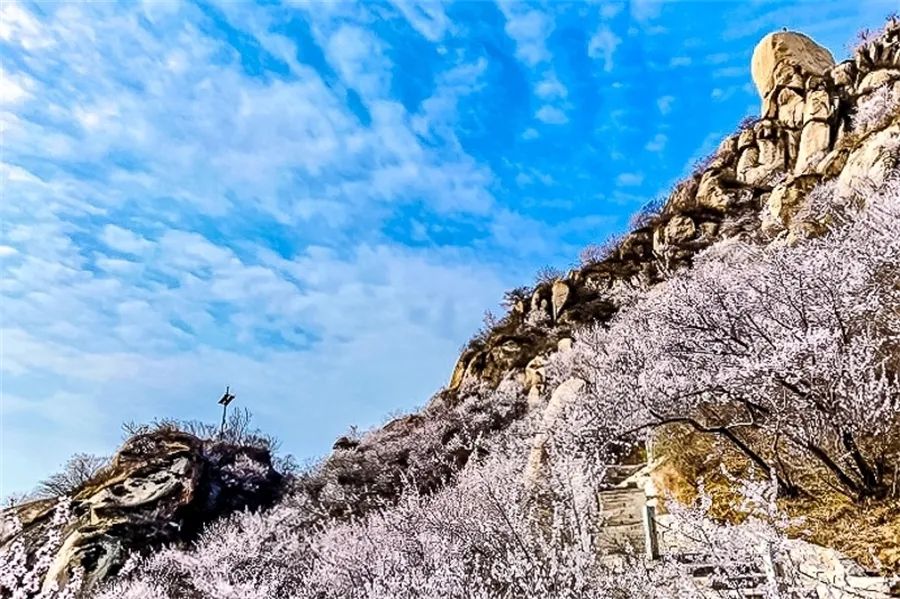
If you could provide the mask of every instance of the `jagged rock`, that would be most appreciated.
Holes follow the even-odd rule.
[[[829,150],[831,145],[831,127],[826,123],[818,121],[810,121],[804,126],[800,139],[799,148],[794,171],[795,174],[800,174],[808,170],[822,159]]]
[[[352,439],[346,436],[342,436],[337,439],[334,443],[332,447],[333,450],[353,450],[359,445],[359,441],[355,439]]]
[[[737,152],[754,145],[755,140],[755,134],[753,128],[748,127],[742,130],[738,137],[737,148]]]
[[[551,293],[551,299],[553,314],[553,319],[557,320],[565,307],[566,303],[569,298],[571,291],[569,284],[562,280],[558,280],[553,283]]]
[[[846,163],[849,152],[846,148],[835,148],[819,161],[814,170],[825,177],[832,178],[840,174]]]
[[[780,122],[789,127],[796,128],[802,127],[804,120],[804,97],[795,91],[789,88],[782,88],[778,94],[777,101],[778,110],[777,117]]]
[[[751,71],[753,80],[762,98],[766,98],[776,85],[796,86],[794,75],[800,73],[805,74],[824,75],[834,66],[835,62],[830,52],[802,33],[794,32],[775,32],[767,35],[759,42],[754,50],[751,61]],[[803,87],[801,78],[800,88]]]
[[[900,70],[894,69],[879,69],[869,73],[863,78],[858,87],[858,94],[863,95],[868,94],[893,81],[900,79]]]
[[[764,181],[768,173],[764,170],[758,168],[760,163],[759,148],[752,146],[744,149],[741,154],[736,167],[736,177],[740,182],[751,185],[754,185]]]
[[[810,189],[819,181],[819,176],[808,176],[795,177],[779,184],[774,187],[766,203],[767,214],[763,217],[763,227],[770,233],[776,230],[789,226]]]
[[[802,120],[804,124],[813,121],[820,121],[825,122],[829,121],[833,113],[832,101],[828,92],[823,90],[813,90],[808,93],[805,100],[803,115]]]
[[[550,315],[550,305],[546,293],[546,288],[538,286],[532,295],[530,306],[530,312],[540,312]]]
[[[463,352],[458,359],[455,365],[448,385],[450,389],[458,389],[462,383],[468,363],[468,359],[470,358],[469,352]]]
[[[686,242],[694,238],[697,230],[695,223],[691,218],[683,215],[677,215],[670,220],[666,225],[664,231],[664,237],[667,244],[678,244]]]
[[[835,85],[848,88],[853,85],[856,77],[856,66],[854,62],[850,60],[841,62],[830,71],[831,79]]]
[[[737,179],[733,179],[725,173],[714,171],[707,171],[702,177],[696,198],[698,206],[722,212],[726,212],[730,209],[745,202],[749,197],[748,190],[734,185]]]
[[[884,181],[888,172],[897,168],[900,161],[900,115],[896,115],[896,123],[872,135],[862,144],[848,155],[847,161],[838,178],[839,187],[843,190],[848,191],[856,190],[862,186],[878,185]]]
[[[164,544],[190,541],[204,525],[219,516],[247,508],[253,509],[271,504],[281,492],[282,476],[273,469],[269,452],[260,448],[205,441],[181,431],[164,430],[133,437],[119,450],[108,467],[72,495],[72,520],[62,530],[62,544],[54,556],[43,585],[45,591],[55,582],[65,584],[76,567],[84,570],[85,587],[90,588],[119,570],[131,551],[146,551]],[[6,548],[18,539],[31,551],[42,543],[51,525],[55,502],[50,499],[3,510],[3,517],[16,515],[23,529],[13,535],[6,529],[0,537],[0,548]]]
[[[785,150],[783,142],[781,138],[772,139],[766,138],[761,138],[758,142],[758,146],[760,150],[760,164],[774,169],[783,168],[785,160]]]
[[[524,373],[524,386],[527,391],[535,387],[540,387],[543,385],[546,362],[542,356],[536,356],[526,365]]]

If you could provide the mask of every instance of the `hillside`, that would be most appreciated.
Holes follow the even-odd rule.
[[[760,117],[745,121],[655,208],[647,208],[624,237],[585,252],[580,267],[508,293],[508,312],[469,341],[445,387],[423,409],[353,438],[339,438],[325,462],[287,478],[275,471],[269,451],[238,439],[225,443],[170,429],[147,431],[129,440],[110,465],[70,497],[6,509],[0,545],[0,587],[3,597],[62,596],[80,586],[85,597],[622,597],[760,596],[767,597],[886,597],[900,569],[900,398],[900,21],[892,20],[841,63],[801,33],[776,32],[759,41],[750,68],[761,99]],[[646,559],[632,537],[607,544],[616,514],[648,499],[671,531],[662,557]],[[838,561],[844,577],[872,578],[874,587],[852,591],[811,578],[808,571],[834,572]],[[752,580],[755,595],[735,595],[738,580]],[[668,495],[690,504],[665,503]]]

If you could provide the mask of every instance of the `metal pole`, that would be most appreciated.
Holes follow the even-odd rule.
[[[227,420],[227,408],[230,402],[234,400],[235,396],[230,393],[230,386],[226,386],[226,390],[219,402],[223,406],[223,410],[222,419],[220,427],[219,438],[223,438]]]
[[[223,412],[221,424],[220,428],[220,432],[219,434],[220,438],[224,437],[224,431],[226,423],[227,403],[223,403]]]
[[[656,513],[655,506],[648,503],[645,503],[643,511],[643,522],[645,542],[645,556],[652,561],[660,557],[656,524]]]

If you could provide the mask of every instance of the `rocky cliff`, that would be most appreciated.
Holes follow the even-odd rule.
[[[253,509],[269,505],[276,499],[281,488],[282,476],[273,469],[269,452],[261,448],[204,440],[180,431],[164,429],[134,436],[125,443],[108,466],[62,502],[57,498],[36,501],[2,511],[3,528],[0,532],[0,551],[19,556],[30,565],[42,559],[46,560],[44,580],[36,581],[42,591],[49,591],[55,583],[63,586],[74,575],[81,577],[86,589],[118,571],[132,552],[146,552],[165,544],[186,542],[192,539],[206,523],[222,515],[246,508]],[[41,546],[54,548],[51,555],[39,555]],[[4,580],[0,587],[0,597],[9,591]]]

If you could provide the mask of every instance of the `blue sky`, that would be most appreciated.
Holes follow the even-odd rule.
[[[228,383],[263,428],[282,438],[285,450],[303,458],[323,455],[349,425],[371,426],[391,412],[421,406],[447,379],[459,349],[507,288],[530,282],[538,266],[570,266],[580,247],[625,229],[630,214],[663,191],[760,104],[748,75],[750,54],[760,36],[784,26],[808,33],[842,59],[858,29],[879,27],[892,2],[713,2],[445,3],[398,0],[388,3],[297,2],[75,3],[0,4],[0,127],[0,264],[2,268],[2,419],[0,495],[27,489],[78,450],[109,455],[120,441],[120,422],[165,417],[217,419],[216,400]]]

